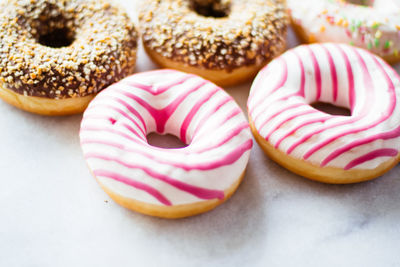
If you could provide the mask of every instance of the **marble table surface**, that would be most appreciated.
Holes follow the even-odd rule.
[[[316,266],[372,266],[400,266],[400,165],[375,181],[352,185],[327,185],[307,180],[291,173],[268,159],[256,144],[253,150],[245,179],[234,196],[226,203],[211,212],[190,218],[173,221],[149,217],[132,212],[117,205],[104,193],[89,173],[80,150],[78,134],[81,115],[55,118],[32,115],[0,102],[0,171],[0,266],[219,266]],[[238,102],[244,111],[250,84],[250,83],[226,89]],[[137,72],[155,68],[141,48],[138,57]],[[121,1],[128,9],[131,16],[135,16],[135,1]],[[289,37],[289,47],[297,46],[298,42],[291,31]]]

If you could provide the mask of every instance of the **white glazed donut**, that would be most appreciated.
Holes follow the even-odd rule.
[[[254,135],[264,150],[271,158],[292,171],[308,178],[329,183],[353,183],[378,177],[390,169],[399,162],[400,136],[400,80],[394,70],[381,59],[364,50],[347,45],[327,43],[327,44],[304,45],[288,51],[273,61],[259,73],[252,86],[248,106],[250,121]],[[351,116],[334,116],[315,109],[310,105],[316,102],[323,102],[351,109]]]
[[[216,85],[197,76],[171,70],[159,70],[133,75],[111,86],[94,99],[84,114],[80,134],[81,144],[85,158],[91,171],[104,190],[118,203],[130,209],[146,214],[168,218],[186,217],[210,210],[228,198],[237,188],[242,178],[249,159],[252,142],[249,126],[241,110],[233,99]],[[175,135],[188,145],[184,148],[168,149],[154,147],[148,144],[146,137],[151,132]]]
[[[288,0],[287,3],[291,16],[293,25],[296,31],[305,42],[335,42],[351,44],[366,49],[376,54],[391,63],[398,62],[400,58],[400,1],[396,0],[355,0],[351,1],[339,0]]]

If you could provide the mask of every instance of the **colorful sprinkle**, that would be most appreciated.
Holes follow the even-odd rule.
[[[391,41],[386,41],[384,45],[384,49],[387,49],[393,45],[393,42]]]
[[[328,23],[333,24],[335,23],[335,20],[333,16],[327,16],[326,19],[328,22]]]
[[[375,39],[374,41],[375,47],[379,47],[380,43],[379,39]]]
[[[373,29],[377,29],[380,25],[381,24],[377,22],[373,22],[372,27]]]

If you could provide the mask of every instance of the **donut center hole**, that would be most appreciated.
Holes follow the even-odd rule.
[[[183,143],[179,138],[173,135],[169,134],[163,135],[156,133],[150,133],[147,137],[148,144],[155,147],[171,149],[172,148],[183,148],[187,146],[187,144]]]
[[[41,45],[53,48],[58,48],[70,46],[74,41],[75,40],[74,33],[72,32],[67,28],[61,28],[59,29],[54,29],[50,31],[39,36],[39,40],[38,41]]]
[[[230,0],[192,0],[191,3],[191,8],[198,14],[205,17],[222,18],[229,16],[230,11],[231,7]]]
[[[374,2],[374,0],[346,0],[344,1],[350,4],[358,5],[363,6],[373,6]]]
[[[74,14],[67,12],[62,8],[56,4],[51,1],[43,1],[43,6],[41,6],[41,12],[35,19],[29,20],[32,36],[36,39],[37,43],[47,47],[54,48],[58,48],[67,47],[71,45],[75,40],[76,33],[75,31],[76,27],[75,23],[75,18]]]
[[[313,108],[325,113],[336,116],[351,116],[351,112],[350,109],[342,107],[340,107],[327,103],[321,102],[317,102],[311,105]]]

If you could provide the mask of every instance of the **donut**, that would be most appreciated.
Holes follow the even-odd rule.
[[[31,112],[44,115],[63,115],[79,113],[83,111],[98,92],[113,83],[133,73],[136,59],[137,32],[134,26],[124,11],[104,0],[6,0],[0,6],[0,98],[9,103],[21,109]]]
[[[275,161],[293,172],[308,178],[327,183],[342,184],[359,182],[375,178],[388,171],[399,162],[400,136],[400,79],[396,72],[380,58],[363,49],[344,44],[327,43],[324,44],[303,45],[288,51],[273,61],[258,74],[251,88],[248,107],[251,128],[256,139],[266,154]],[[352,112],[350,116],[331,115],[314,108],[310,104],[322,102],[346,108]]]
[[[196,74],[221,86],[228,86],[240,83],[254,77],[257,73],[268,61],[282,53],[285,48],[285,40],[288,21],[288,17],[283,0],[144,0],[139,13],[140,29],[145,50],[152,60],[164,68],[170,68]]]
[[[188,74],[173,70],[157,70],[136,74],[124,79],[101,92],[90,104],[84,115],[81,126],[80,137],[83,153],[90,170],[102,188],[114,201],[127,208],[144,214],[166,218],[181,218],[201,213],[212,209],[229,198],[240,184],[244,174],[252,146],[252,140],[248,122],[235,101],[220,88],[212,83],[192,74]],[[167,149],[148,145],[147,135],[153,132],[176,135],[188,146],[183,148]]]
[[[400,59],[400,5],[396,4],[396,0],[354,0],[350,1],[340,0],[307,0],[303,1],[293,0],[288,0],[287,3],[289,10],[293,27],[300,38],[305,42],[334,42],[345,43],[369,50],[371,52],[381,57],[390,63],[397,63]]]

